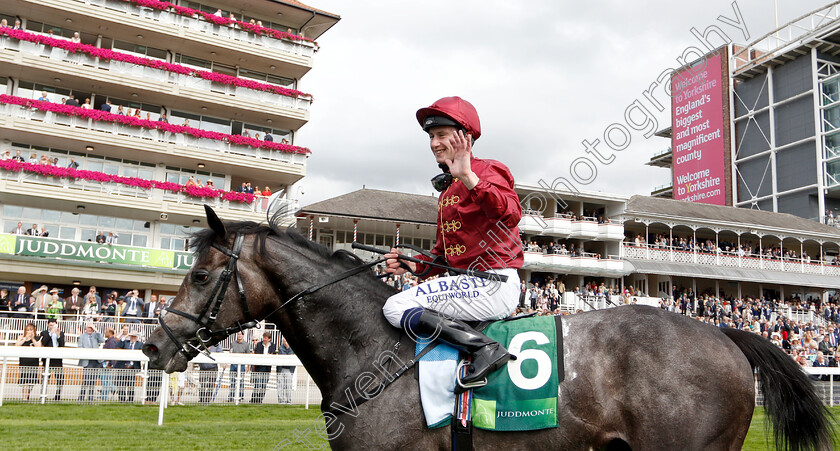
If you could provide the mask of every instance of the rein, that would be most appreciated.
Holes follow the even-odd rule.
[[[203,353],[212,359],[207,344],[219,337],[224,338],[234,333],[257,327],[259,322],[253,320],[226,328],[212,330],[232,279],[236,279],[237,289],[245,318],[251,318],[250,310],[246,297],[244,286],[237,270],[237,264],[244,240],[244,233],[236,232],[232,249],[213,242],[212,247],[230,258],[199,314],[195,315],[169,307],[164,308],[162,312],[169,312],[184,317],[200,326],[193,337],[181,342],[164,320],[164,314],[158,317],[159,325],[178,348],[178,352],[190,360],[190,352],[195,351]],[[454,268],[440,262],[439,256],[409,244],[399,244],[394,247],[410,248],[434,260],[424,261],[399,254],[400,265],[419,277],[427,275],[432,266],[449,270],[456,273],[506,282],[507,276],[486,272]],[[382,258],[355,267],[334,276],[319,284],[312,285],[297,293],[262,318],[269,317],[289,304],[328,286],[363,272],[388,259]],[[434,347],[430,345],[419,355],[410,361],[380,385],[378,390],[382,390],[413,366],[419,358]],[[403,261],[423,263],[429,267],[422,274],[413,273]],[[373,247],[366,246],[353,242],[352,247],[380,254],[385,254],[390,252]],[[395,350],[399,349],[399,340],[394,346]]]

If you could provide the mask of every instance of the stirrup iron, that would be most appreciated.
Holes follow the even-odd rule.
[[[463,383],[461,377],[462,369],[469,366],[472,363],[466,359],[462,359],[456,370],[456,384],[460,389],[456,388],[456,393],[461,393],[469,390],[483,387],[487,385],[488,381],[486,376],[481,380],[465,384]]]

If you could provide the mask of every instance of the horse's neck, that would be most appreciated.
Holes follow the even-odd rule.
[[[295,353],[320,389],[326,402],[336,398],[343,398],[345,389],[350,388],[355,394],[354,381],[361,372],[374,372],[381,367],[378,362],[393,349],[400,337],[400,331],[392,327],[384,318],[381,309],[389,293],[389,288],[379,280],[356,276],[346,280],[330,285],[293,303],[270,319],[279,325]],[[309,284],[317,284],[331,276],[322,272],[310,273],[298,280],[307,280]],[[286,292],[285,300],[306,287],[295,284],[286,290],[280,288],[281,293]]]

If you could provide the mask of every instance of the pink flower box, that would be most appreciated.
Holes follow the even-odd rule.
[[[225,200],[249,204],[253,202],[255,194],[228,191],[206,187],[188,186],[170,182],[163,182],[132,177],[123,177],[94,171],[80,170],[49,165],[34,164],[26,162],[22,162],[12,159],[0,160],[0,170],[11,172],[26,172],[51,177],[88,180],[103,183],[114,183],[146,189],[154,188],[174,192],[182,192],[192,197],[205,198],[215,198],[220,197]]]
[[[61,104],[22,98],[3,94],[0,98],[0,103],[17,105],[66,115],[92,119],[97,121],[118,123],[141,128],[156,129],[173,133],[186,134],[195,137],[229,142],[235,144],[250,146],[256,148],[272,149],[287,153],[306,155],[312,152],[308,148],[273,142],[268,142],[254,138],[204,130],[181,125],[175,125],[164,122],[148,120],[105,112],[100,110],[88,109]]]
[[[286,39],[296,41],[312,42],[317,48],[317,44],[314,40],[286,32],[278,31],[270,28],[228,18],[219,16],[198,10],[172,4],[173,3],[155,0],[125,0],[125,1],[146,7],[163,11],[170,9],[180,15],[191,17],[201,17],[206,20],[215,24],[222,25],[229,25],[233,24],[259,35],[264,35],[279,39]]]
[[[6,35],[14,39],[31,42],[55,48],[63,49],[73,53],[84,53],[96,58],[124,62],[179,74],[193,76],[227,85],[268,92],[289,97],[313,99],[313,95],[296,90],[209,71],[200,70],[158,60],[122,53],[94,46],[27,32],[22,30],[16,30],[9,28],[1,28],[0,36]]]

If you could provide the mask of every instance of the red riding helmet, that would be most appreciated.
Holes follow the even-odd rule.
[[[477,111],[471,103],[457,96],[441,98],[435,102],[431,106],[417,110],[416,117],[422,128],[426,131],[431,127],[443,125],[453,125],[463,127],[466,133],[471,135],[473,140],[477,140],[481,134],[480,122]]]

